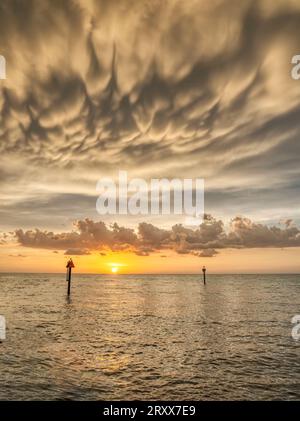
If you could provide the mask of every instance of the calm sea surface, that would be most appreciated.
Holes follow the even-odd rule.
[[[0,274],[0,314],[7,318],[7,340],[0,345],[0,399],[36,399],[40,400],[65,399],[77,400],[186,399],[205,400],[220,399],[300,399],[300,343],[291,338],[291,318],[300,312],[300,275],[210,275],[206,286],[202,286],[201,277],[185,275],[175,276],[113,276],[73,275],[71,300],[67,299],[64,275],[32,274]]]

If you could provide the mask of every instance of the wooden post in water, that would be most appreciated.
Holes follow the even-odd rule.
[[[206,284],[206,268],[204,265],[202,269],[203,275],[203,280],[205,286]]]
[[[75,266],[72,260],[73,259],[69,259],[68,263],[67,261],[67,267],[66,265],[67,271],[67,276],[66,280],[68,283],[68,296],[70,296],[71,290],[71,274],[72,268],[76,267]]]

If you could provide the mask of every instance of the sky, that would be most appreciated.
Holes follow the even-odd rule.
[[[219,273],[300,272],[300,180],[299,176],[300,82],[291,77],[292,57],[300,52],[300,0],[185,0],[2,0],[0,6],[0,53],[6,60],[6,79],[0,81],[0,271],[63,272],[68,257],[72,255],[78,272],[110,273],[113,267],[120,273],[199,273],[204,263],[209,271]],[[102,177],[117,178],[120,170],[127,171],[130,178],[139,177],[147,181],[154,178],[202,178],[205,182],[205,219],[196,227],[186,226],[184,216],[118,215],[101,216],[96,212],[97,182]]]

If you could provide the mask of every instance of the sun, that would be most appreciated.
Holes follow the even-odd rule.
[[[120,272],[122,273],[122,268],[127,265],[122,263],[112,262],[110,263],[108,263],[109,269],[110,272],[114,274],[116,274]]]

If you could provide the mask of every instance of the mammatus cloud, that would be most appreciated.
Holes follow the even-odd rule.
[[[15,209],[26,208],[21,216],[25,221],[31,203],[35,202],[33,211],[46,227],[49,218],[46,204],[55,202],[57,215],[65,217],[66,204],[63,199],[68,193],[69,207],[76,207],[79,198],[90,197],[100,176],[115,173],[116,168],[131,170],[133,174],[147,177],[166,176],[205,177],[208,194],[218,189],[230,199],[243,195],[243,207],[252,203],[247,194],[252,196],[265,189],[271,197],[269,201],[259,204],[280,211],[297,207],[299,171],[300,95],[299,85],[290,77],[291,57],[299,51],[300,27],[300,3],[296,0],[186,0],[63,0],[2,0],[0,6],[1,53],[7,60],[7,80],[0,83],[0,143],[1,165],[0,173],[1,199],[5,206],[1,214],[1,224],[6,225]],[[287,192],[284,207],[276,203]]]
[[[102,222],[95,222],[88,219],[76,222],[72,232],[58,233],[37,230],[16,230],[14,235],[19,244],[24,247],[54,250],[66,250],[65,254],[72,255],[87,255],[93,252],[114,251],[130,251],[140,256],[147,256],[151,253],[166,250],[172,250],[180,254],[189,254],[201,257],[212,257],[219,253],[219,249],[232,248],[262,248],[271,247],[276,248],[300,246],[300,228],[287,220],[283,226],[270,226],[254,223],[249,218],[236,217],[232,220],[228,229],[226,230],[222,221],[206,215],[205,220],[197,229],[193,230],[180,225],[175,225],[169,230],[161,229],[147,223],[141,223],[136,231],[115,224],[109,227]]]

